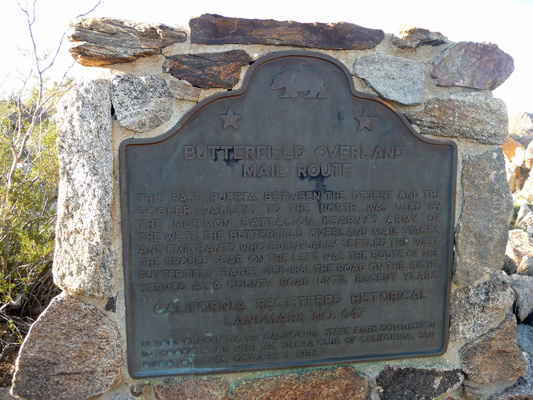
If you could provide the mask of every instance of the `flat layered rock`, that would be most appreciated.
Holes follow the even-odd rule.
[[[419,127],[422,134],[428,134],[437,136],[466,139],[470,139],[485,144],[504,144],[508,133],[508,119],[506,105],[502,100],[486,96],[481,93],[455,93],[449,99],[435,98],[427,100],[424,104],[424,110],[417,112],[409,112],[405,114],[411,123]]]
[[[73,21],[69,28],[68,38],[70,42],[69,50],[74,59],[80,64],[86,66],[102,66],[130,62],[139,58],[159,54],[162,49],[173,44],[185,42],[187,33],[162,24],[153,24],[137,23],[125,20],[106,18],[84,18]]]
[[[211,14],[205,14],[199,17],[191,19],[189,23],[191,30],[191,42],[201,44],[258,44],[303,47],[337,50],[354,50],[371,49],[378,45],[384,38],[384,31],[366,28],[350,23],[334,23],[330,24],[318,23],[303,23],[288,21],[232,18]]]
[[[238,83],[240,76],[242,67],[249,65],[252,60],[244,50],[235,50],[226,52],[195,54],[185,54],[172,56],[168,57],[163,66],[163,72],[169,73],[174,77],[188,82],[194,86],[205,89],[210,88],[223,88],[230,89]]]

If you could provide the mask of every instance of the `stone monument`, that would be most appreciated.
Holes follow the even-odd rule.
[[[62,291],[33,326],[20,352],[11,393],[22,399],[339,399],[510,399],[521,390],[527,362],[516,344],[516,320],[512,312],[514,293],[502,268],[512,205],[501,146],[507,134],[506,106],[490,93],[513,72],[513,59],[492,44],[450,41],[441,34],[414,27],[393,35],[347,23],[317,24],[230,18],[207,14],[190,20],[190,31],[112,19],[84,19],[73,22],[69,36],[73,58],[101,75],[76,84],[61,102],[59,128],[60,185],[54,279]]]

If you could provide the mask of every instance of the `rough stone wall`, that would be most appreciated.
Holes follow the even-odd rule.
[[[72,56],[82,65],[95,68],[99,76],[76,85],[62,101],[59,142],[61,173],[57,246],[54,269],[56,282],[64,292],[36,322],[20,351],[12,393],[23,399],[182,399],[446,399],[517,399],[528,390],[518,378],[526,374],[526,360],[516,344],[516,320],[512,312],[515,295],[503,267],[512,202],[501,147],[507,135],[507,113],[504,103],[490,93],[513,72],[513,59],[490,43],[452,42],[439,33],[411,27],[395,35],[346,23],[316,24],[228,18],[207,14],[190,21],[190,31],[109,19],[86,19],[73,22],[70,36]],[[196,377],[134,381],[128,375],[125,365],[125,312],[122,271],[118,174],[118,147],[125,138],[155,137],[169,130],[198,101],[217,92],[238,88],[249,63],[268,53],[292,49],[304,49],[328,54],[344,63],[352,73],[356,90],[377,95],[404,114],[421,134],[454,139],[459,148],[455,249],[452,290],[450,341],[447,353],[440,357],[348,364],[326,368],[290,369]],[[60,343],[49,343],[53,335]]]

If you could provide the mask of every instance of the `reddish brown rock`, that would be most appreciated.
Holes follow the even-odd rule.
[[[440,60],[436,63],[432,72],[432,77],[436,78],[439,86],[459,86],[477,89],[485,89],[492,90],[498,87],[510,76],[514,69],[514,63],[513,58],[501,50],[494,44],[489,44],[470,42],[460,42],[450,48]]]
[[[257,44],[304,47],[337,50],[357,50],[375,48],[383,39],[385,34],[381,30],[365,28],[354,24],[346,23],[325,24],[321,23],[302,23],[287,21],[231,18],[210,14],[205,14],[199,17],[191,19],[189,23],[191,30],[191,42],[202,44]]]
[[[118,329],[112,320],[93,306],[87,305],[62,293],[54,299],[32,327],[24,342],[17,360],[12,392],[16,396],[27,399],[38,400],[67,400],[78,399],[83,400],[110,390],[121,378],[123,360]]]
[[[398,36],[392,36],[391,40],[392,44],[401,49],[413,49],[422,46],[438,46],[447,43],[447,38],[439,32],[435,32],[420,28],[407,26],[409,27],[403,27],[399,29]]]
[[[248,381],[237,387],[232,396],[232,400],[348,400],[370,400],[371,389],[369,380],[360,375],[352,369],[347,367],[334,370],[321,370],[300,375],[292,374]]]
[[[169,73],[176,78],[186,81],[197,87],[204,88],[223,88],[230,89],[238,83],[242,67],[250,64],[251,59],[245,51],[239,50],[218,53],[188,54],[169,56],[163,66],[163,71]]]
[[[485,335],[479,339],[463,346],[460,350],[462,369],[470,381],[479,384],[489,384],[504,383],[512,381],[516,381],[517,378],[526,373],[526,362],[522,353],[516,344],[516,318],[510,314],[498,327],[490,331]]]
[[[154,393],[157,400],[193,399],[198,400],[229,400],[228,394],[229,388],[229,383],[219,378],[217,379],[193,379],[195,378],[177,382],[169,382],[166,384],[154,386]]]
[[[71,44],[69,50],[74,59],[80,64],[86,66],[101,66],[134,61],[138,58],[159,54],[163,48],[186,40],[187,34],[174,28],[161,24],[145,24],[124,20],[105,18],[85,18],[76,20],[70,25],[68,38]]]

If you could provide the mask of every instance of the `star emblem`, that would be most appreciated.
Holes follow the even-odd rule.
[[[219,114],[218,116],[222,119],[224,120],[223,130],[231,126],[232,127],[236,130],[238,130],[237,121],[242,118],[243,118],[243,116],[238,114],[234,114],[232,109],[230,106],[226,114]]]
[[[368,116],[366,108],[365,110],[364,108],[363,113],[360,117],[354,117],[359,123],[359,125],[357,131],[358,132],[365,128],[371,131],[372,131],[372,123],[378,118],[374,116]]]

